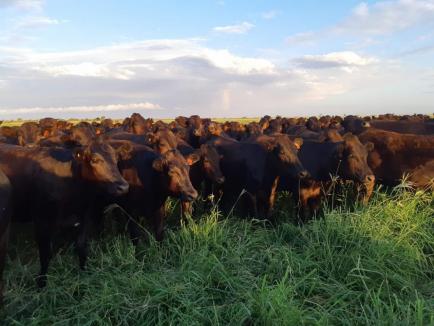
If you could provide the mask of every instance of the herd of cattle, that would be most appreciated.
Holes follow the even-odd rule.
[[[326,189],[332,180],[351,184],[356,190],[357,199],[364,203],[368,201],[375,184],[396,185],[406,173],[413,187],[433,190],[434,168],[434,120],[426,115],[400,116],[389,114],[376,117],[330,116],[303,118],[262,117],[260,121],[244,124],[234,121],[220,123],[197,116],[179,117],[170,123],[143,118],[140,114],[134,114],[118,124],[109,119],[91,123],[84,122],[74,125],[66,121],[48,118],[35,122],[27,122],[17,127],[0,126],[0,282],[4,269],[11,221],[32,222],[39,251],[41,271],[36,281],[41,288],[46,284],[53,237],[62,230],[67,230],[75,244],[81,268],[85,268],[88,238],[102,228],[105,208],[116,203],[130,216],[147,218],[153,227],[156,239],[161,240],[163,236],[166,201],[169,196],[180,199],[183,214],[192,214],[192,204],[201,192],[203,198],[213,197],[224,213],[232,212],[235,206],[243,215],[271,219],[276,192],[289,191],[297,209],[298,221],[303,222],[318,211]],[[141,228],[133,219],[129,219],[127,230],[134,244],[144,236]]]

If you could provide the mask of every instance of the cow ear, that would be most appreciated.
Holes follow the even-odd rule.
[[[116,149],[116,152],[120,160],[127,160],[131,159],[131,154],[133,150],[133,146],[128,142],[129,143],[124,143],[123,145]]]
[[[374,144],[371,142],[367,142],[365,145],[365,147],[368,152],[372,152],[374,149]]]
[[[301,138],[295,138],[293,142],[294,142],[294,144],[297,149],[297,150],[301,150],[300,149],[303,144],[303,139]]]
[[[199,155],[195,152],[188,154],[185,159],[186,159],[188,165],[190,166],[194,164],[199,161],[200,157],[200,155]]]
[[[165,162],[163,158],[158,158],[154,160],[152,164],[153,169],[159,172],[163,172],[165,164]]]

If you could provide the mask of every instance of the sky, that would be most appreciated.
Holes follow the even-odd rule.
[[[434,112],[434,0],[343,1],[237,0],[158,0],[0,0],[0,120],[41,118],[47,116],[63,118],[89,118],[101,116],[119,118],[138,112],[147,117],[164,118],[195,114],[208,117],[255,117],[264,115],[301,116],[332,114],[376,114],[388,112],[403,114]]]

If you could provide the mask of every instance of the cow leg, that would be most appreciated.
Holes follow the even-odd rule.
[[[51,237],[51,232],[50,228],[48,224],[41,221],[38,221],[35,225],[36,237],[36,241],[38,245],[39,250],[40,268],[40,272],[37,278],[37,284],[39,288],[45,287],[47,282],[47,274],[50,260],[52,255],[51,250],[51,244],[52,246]]]
[[[164,231],[165,213],[165,201],[163,201],[163,203],[155,210],[154,215],[154,223],[155,237],[157,241],[162,241],[164,236]]]
[[[85,268],[86,263],[88,254],[88,234],[91,223],[90,219],[91,217],[89,213],[88,212],[83,220],[82,218],[79,228],[79,232],[76,241],[75,245],[77,253],[79,259],[79,263],[80,269],[84,270]]]
[[[247,195],[247,212],[249,216],[253,217],[257,217],[258,215],[258,194],[254,193],[249,193],[249,192],[245,195]]]
[[[135,218],[131,216],[130,217],[128,213],[127,220],[127,227],[130,239],[134,247],[138,247],[137,246],[139,242],[140,238],[146,238],[145,234],[142,230],[140,225],[136,222]],[[132,216],[139,216],[139,214],[135,214]]]
[[[279,184],[279,177],[275,178],[273,184],[271,187],[271,191],[269,195],[268,196],[268,200],[265,212],[265,217],[269,220],[271,220],[271,215],[273,212],[274,204],[276,201],[277,187]]]

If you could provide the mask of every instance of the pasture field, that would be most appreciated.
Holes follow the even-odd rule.
[[[280,196],[276,211],[277,219],[276,226],[263,221],[223,216],[213,209],[199,211],[192,220],[179,224],[177,203],[169,202],[171,214],[165,240],[161,244],[151,240],[135,249],[121,232],[113,232],[120,226],[113,222],[107,227],[102,239],[92,242],[87,271],[80,271],[72,248],[62,248],[50,265],[48,287],[42,290],[36,288],[34,278],[38,270],[38,257],[33,240],[13,239],[6,271],[6,298],[2,325],[296,325],[434,325],[434,197],[432,193],[410,192],[401,186],[390,192],[376,191],[369,205],[351,210],[326,208],[325,218],[314,220],[303,226],[296,225],[286,196]]]

